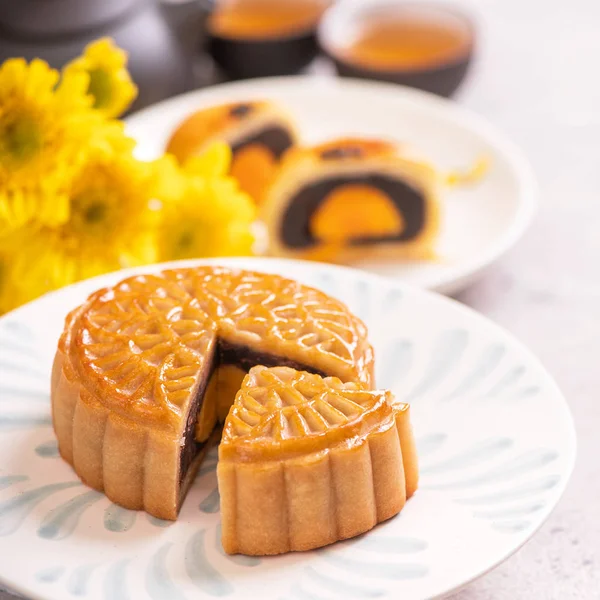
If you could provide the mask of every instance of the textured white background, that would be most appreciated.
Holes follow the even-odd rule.
[[[464,3],[477,18],[480,34],[477,60],[470,77],[456,100],[493,121],[520,145],[529,156],[541,185],[541,212],[524,240],[480,281],[457,297],[514,333],[536,353],[557,380],[572,406],[579,437],[579,458],[574,477],[557,510],[535,538],[506,563],[454,596],[454,600],[576,600],[600,599],[600,398],[598,390],[600,349],[600,0],[474,0]],[[14,597],[0,592],[0,600],[10,600]]]
[[[579,440],[578,461],[572,481],[556,512],[533,540],[502,566],[455,596],[455,600],[583,600],[600,599],[600,406],[598,393],[600,344],[600,2],[593,0],[481,0],[471,3],[480,17],[481,41],[478,64],[458,100],[493,121],[526,150],[541,185],[541,209],[538,217],[522,242],[475,286],[459,295],[459,299],[498,322],[526,343],[540,358],[564,392],[574,414]]]

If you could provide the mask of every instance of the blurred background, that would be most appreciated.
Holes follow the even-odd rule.
[[[472,23],[474,34],[465,65],[449,79],[439,73],[435,82],[421,80],[404,82],[452,97],[453,101],[486,117],[511,137],[528,155],[541,187],[541,210],[524,239],[477,282],[456,297],[503,325],[533,349],[571,400],[580,435],[580,455],[597,456],[597,431],[600,421],[596,392],[597,358],[600,354],[600,205],[599,200],[600,105],[600,3],[596,0],[455,0],[450,4]],[[250,75],[263,75],[260,62],[248,65],[249,73],[241,73],[237,51],[219,44],[219,24],[209,31],[207,23],[214,6],[209,0],[0,0],[0,62],[11,57],[42,58],[57,70],[82,53],[87,44],[100,37],[110,36],[129,56],[129,70],[139,94],[124,115],[179,93]],[[600,494],[600,474],[596,460],[580,460],[574,480],[558,510],[538,536],[506,564],[456,596],[462,600],[597,598],[600,587],[600,523],[594,501]],[[336,75],[335,57],[323,55],[312,38],[278,74],[303,72]],[[268,60],[262,66],[272,68]]]
[[[334,71],[328,61],[320,58],[328,53],[327,45],[316,41],[316,29],[327,8],[333,8],[336,0],[172,0],[25,0],[21,2],[2,0],[0,4],[0,59],[23,57],[28,60],[38,57],[45,60],[53,67],[59,69],[79,55],[90,42],[107,35],[129,54],[129,69],[140,93],[131,107],[132,111],[188,90],[246,77]],[[428,27],[418,33],[421,37],[417,52],[444,53],[444,43],[452,52],[452,35],[464,36],[438,20],[434,14]],[[280,56],[288,51],[285,46],[268,43],[295,37],[310,37],[287,63]],[[245,53],[260,52],[260,64],[252,64],[253,56],[236,59],[234,49],[224,47],[223,40],[239,43]],[[442,2],[435,5],[457,8],[458,3]],[[451,86],[440,92],[447,96],[455,90]],[[408,31],[424,23],[408,23]],[[461,17],[467,18],[475,13],[471,8]],[[431,87],[426,83],[415,81],[417,87]],[[417,1],[406,5],[431,6]],[[376,79],[387,79],[381,72]],[[365,3],[345,2],[359,6]]]

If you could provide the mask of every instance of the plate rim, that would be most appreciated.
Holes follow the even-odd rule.
[[[325,263],[318,263],[318,267],[327,270],[339,272],[342,276],[352,276],[358,274],[362,277],[371,281],[374,286],[380,283],[392,284],[399,287],[402,292],[426,298],[431,301],[446,305],[466,315],[510,343],[540,374],[556,398],[556,406],[563,414],[566,437],[562,440],[565,456],[564,466],[561,472],[561,481],[558,485],[553,501],[540,514],[535,526],[521,533],[514,547],[501,555],[491,564],[475,573],[467,580],[429,599],[447,598],[484,576],[505,562],[533,538],[559,505],[570,482],[576,463],[578,451],[577,432],[572,412],[568,401],[557,382],[538,357],[522,342],[514,334],[481,313],[455,299],[430,290],[420,288],[400,280],[350,267]],[[245,266],[249,262],[272,264],[282,263],[303,266],[315,266],[313,262],[294,259],[263,257],[231,257],[223,258],[192,259],[166,262],[114,271],[74,283],[44,295],[0,317],[0,325],[7,320],[21,317],[20,313],[31,309],[33,305],[51,297],[68,296],[73,292],[105,279],[119,277],[124,279],[137,274],[150,273],[171,268],[182,268],[206,265],[221,265],[250,270],[255,267]],[[49,596],[38,595],[19,583],[11,581],[3,575],[0,569],[0,583],[9,591],[24,595],[29,600],[48,600]],[[99,284],[96,289],[100,289],[107,284]],[[393,598],[388,593],[384,598]],[[66,308],[71,310],[76,306]]]
[[[211,96],[236,95],[249,88],[249,95],[269,96],[268,88],[283,89],[296,86],[313,86],[316,94],[320,89],[329,90],[336,89],[347,94],[362,93],[390,96],[396,95],[421,104],[432,110],[447,114],[448,118],[467,130],[474,133],[503,158],[513,175],[517,186],[517,204],[510,224],[493,244],[486,246],[482,252],[453,266],[449,270],[431,274],[423,283],[421,287],[447,294],[456,293],[462,289],[485,269],[506,254],[523,236],[532,223],[539,206],[539,186],[533,169],[523,150],[499,128],[483,116],[451,100],[425,91],[394,83],[364,80],[358,78],[334,77],[330,75],[295,75],[291,76],[270,77],[222,83],[189,91],[151,105],[133,113],[125,119],[127,133],[137,140],[134,131],[160,112],[175,110],[178,105],[194,101],[210,103]],[[259,94],[257,89],[266,88],[264,94]]]

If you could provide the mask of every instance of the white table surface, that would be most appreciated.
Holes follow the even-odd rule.
[[[542,189],[540,214],[522,242],[478,282],[457,297],[514,333],[540,357],[568,398],[575,418],[579,440],[579,455],[574,476],[558,508],[534,538],[504,564],[454,596],[452,600],[600,600],[600,268],[600,0],[462,0],[477,17],[480,33],[478,58],[469,80],[456,100],[490,119],[520,144],[530,158]],[[0,600],[11,600],[15,597],[0,591]]]
[[[479,63],[458,101],[491,119],[526,150],[542,187],[540,214],[521,243],[476,284],[457,297],[514,333],[540,357],[567,397],[576,421],[578,437],[578,459],[573,478],[556,511],[533,539],[503,565],[456,595],[453,600],[600,600],[600,397],[598,393],[600,346],[600,4],[599,0],[478,0],[477,6],[482,34]]]

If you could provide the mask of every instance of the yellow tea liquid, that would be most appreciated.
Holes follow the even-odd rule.
[[[211,33],[222,37],[252,39],[265,39],[289,36],[309,30],[315,27],[328,4],[325,0],[221,0],[209,20],[208,26]]]
[[[469,50],[471,38],[467,25],[456,20],[408,12],[404,15],[397,15],[388,19],[375,21],[365,25],[350,45],[342,51],[342,57],[347,61],[363,67],[378,70],[416,70],[449,63],[464,56]]]

